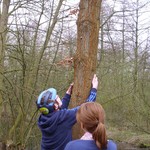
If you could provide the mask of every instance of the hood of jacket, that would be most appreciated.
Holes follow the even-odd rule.
[[[59,112],[53,112],[47,115],[45,115],[41,114],[38,120],[38,125],[42,132],[43,133],[51,134],[51,133],[55,132],[55,131],[57,128],[58,124],[60,120],[59,117],[60,119],[59,114]]]

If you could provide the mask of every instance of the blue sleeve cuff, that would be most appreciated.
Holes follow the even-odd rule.
[[[86,102],[92,102],[96,101],[97,91],[98,90],[94,88],[93,87],[90,91],[89,97],[87,98]]]
[[[91,88],[91,91],[96,92],[97,92],[97,89],[95,88]]]

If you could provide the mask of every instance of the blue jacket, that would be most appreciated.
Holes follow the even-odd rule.
[[[50,113],[51,114],[45,115],[41,114],[38,120],[38,125],[42,133],[41,148],[41,150],[64,150],[66,144],[72,140],[72,128],[73,126],[76,122],[76,113],[79,107],[79,106],[72,109],[67,109],[68,107],[71,96],[67,94],[66,94],[62,100],[62,109],[58,111]],[[96,99],[97,90],[93,88],[92,88],[90,92],[90,94],[86,102],[95,101]]]
[[[76,140],[69,142],[66,146],[64,150],[99,150],[99,149],[96,145],[94,140]],[[117,150],[117,146],[112,140],[108,140],[107,149],[101,149],[104,150]]]

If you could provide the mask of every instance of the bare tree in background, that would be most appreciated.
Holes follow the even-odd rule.
[[[48,85],[49,75],[52,64],[50,66],[50,58],[53,59],[48,53],[51,42],[50,40],[52,35],[54,34],[54,29],[59,20],[59,16],[61,7],[63,3],[63,0],[49,2],[44,0],[40,1],[17,1],[13,2],[8,0],[0,2],[2,10],[0,16],[0,82],[0,92],[3,96],[0,100],[1,107],[3,111],[1,119],[2,123],[0,125],[0,138],[3,144],[2,150],[9,149],[25,149],[32,132],[31,132],[36,122],[35,118],[36,108],[35,102],[36,98],[35,93],[40,85],[40,90]],[[62,32],[58,32],[55,42],[58,41],[58,45],[55,47],[58,49],[61,37]],[[45,75],[41,83],[37,81],[39,81],[40,74]],[[9,8],[10,2],[12,6],[10,12]],[[44,21],[41,17],[45,17]],[[6,41],[6,36],[7,38],[7,44]],[[28,111],[30,107],[30,112]]]
[[[2,96],[4,91],[3,85],[4,87],[4,80],[3,82],[4,76],[3,78],[4,72],[4,60],[6,48],[6,36],[8,31],[7,28],[9,13],[10,0],[6,0],[4,1],[0,1],[0,116],[1,124],[4,123],[5,123],[5,117],[7,117],[6,110],[6,104],[4,102],[4,97]],[[5,149],[5,144],[1,143],[0,144],[0,149]],[[1,134],[4,135],[4,133]]]
[[[2,107],[1,107],[3,103],[2,91],[3,92],[4,92],[3,89],[3,81],[4,65],[4,58],[6,46],[6,36],[8,31],[7,28],[9,13],[8,14],[10,4],[10,0],[6,0],[1,2],[0,3],[1,5],[0,6],[3,6],[1,7],[0,8],[0,112],[2,111]]]

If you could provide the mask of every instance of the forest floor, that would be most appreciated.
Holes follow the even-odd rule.
[[[118,149],[119,150],[150,150],[150,134],[148,134],[137,132],[130,131],[126,129],[109,128],[107,131],[108,137],[108,138],[112,139],[117,143]]]

